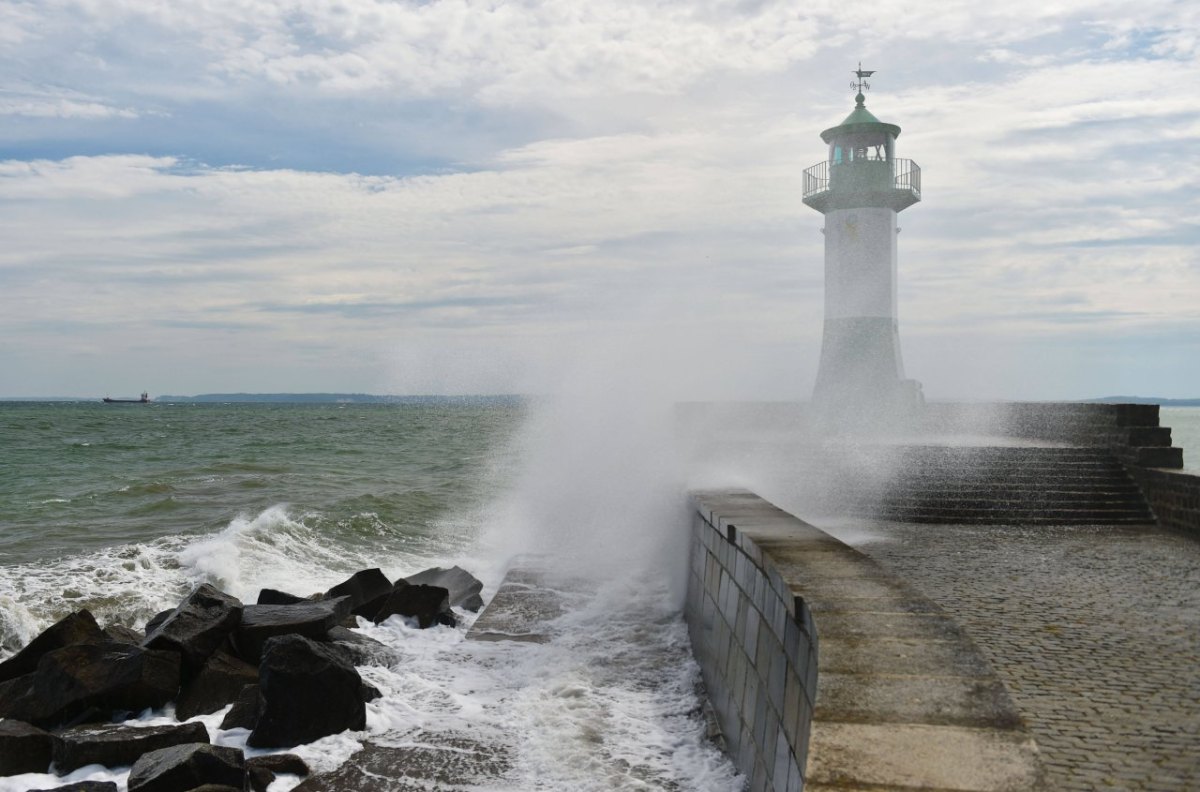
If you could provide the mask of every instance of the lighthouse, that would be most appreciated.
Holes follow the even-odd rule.
[[[919,383],[905,378],[898,331],[897,294],[897,214],[920,200],[920,169],[913,161],[895,157],[895,143],[901,131],[897,125],[880,121],[865,106],[866,79],[875,72],[863,70],[860,62],[852,88],[857,91],[855,109],[838,125],[820,133],[829,150],[826,159],[804,171],[802,202],[823,214],[825,299],[822,347],[812,402],[819,415],[832,419],[856,417],[873,422],[908,410],[922,401]]]

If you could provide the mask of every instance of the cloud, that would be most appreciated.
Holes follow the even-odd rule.
[[[939,354],[905,351],[928,393],[949,392],[983,347],[1013,349],[1009,382],[1032,355],[1050,355],[1062,366],[1072,347],[1048,340],[1160,336],[1179,355],[1178,328],[1200,326],[1194,297],[1200,290],[1195,218],[1200,212],[1200,102],[1188,87],[1200,78],[1194,34],[1200,20],[1189,6],[1104,0],[1067,6],[1022,0],[1003,5],[815,2],[568,2],[197,0],[47,0],[0,11],[0,39],[12,46],[0,106],[11,122],[0,130],[0,282],[5,287],[0,332],[18,332],[52,361],[56,345],[33,322],[82,323],[98,348],[136,335],[166,360],[180,343],[225,350],[225,374],[280,379],[262,390],[343,388],[304,381],[319,354],[329,354],[326,375],[351,377],[343,389],[404,388],[403,375],[378,370],[399,364],[446,388],[455,380],[429,373],[451,348],[458,359],[504,361],[458,378],[464,390],[516,390],[501,378],[519,370],[523,385],[538,387],[538,367],[580,336],[626,325],[720,332],[729,358],[788,360],[754,382],[779,381],[777,396],[802,395],[814,370],[822,313],[820,217],[799,202],[802,169],[826,156],[817,134],[849,112],[848,71],[859,58],[880,71],[868,101],[876,115],[904,126],[898,151],[924,168],[924,202],[900,216],[901,335]],[[229,333],[252,327],[235,351]]]

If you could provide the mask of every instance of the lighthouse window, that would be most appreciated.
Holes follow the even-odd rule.
[[[841,164],[843,160],[843,152],[841,146],[834,146],[832,154],[832,160],[834,164]]]

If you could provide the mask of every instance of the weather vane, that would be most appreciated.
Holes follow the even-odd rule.
[[[865,80],[876,72],[873,70],[862,70],[861,60],[858,65],[858,69],[853,72],[858,79],[850,85],[857,94],[862,94],[864,90],[870,90],[870,84]]]

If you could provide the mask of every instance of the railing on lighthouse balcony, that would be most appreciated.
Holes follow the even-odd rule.
[[[802,202],[822,212],[842,206],[886,206],[898,211],[921,200],[921,174],[919,166],[910,159],[895,159],[872,158],[854,161],[840,162],[823,161],[804,170]]]

